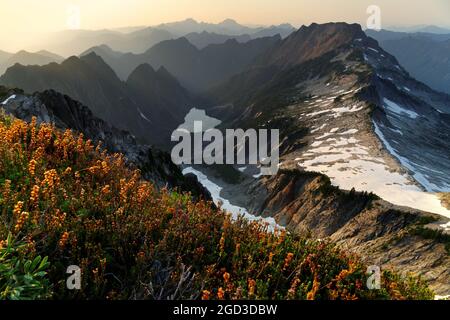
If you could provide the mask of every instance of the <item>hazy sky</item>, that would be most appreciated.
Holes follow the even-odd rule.
[[[425,1],[413,0],[0,0],[0,50],[17,50],[35,36],[35,33],[63,30],[67,28],[73,6],[79,7],[80,13],[80,28],[85,29],[97,29],[129,26],[150,25],[192,18],[200,21],[219,22],[227,18],[232,18],[243,24],[277,24],[287,22],[297,26],[314,22],[345,21],[365,24],[367,17],[366,10],[369,5],[378,5],[381,9],[383,27],[395,25],[400,26],[430,24],[450,27],[450,0],[429,0]]]

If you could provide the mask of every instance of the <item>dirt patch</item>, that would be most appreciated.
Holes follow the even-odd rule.
[[[439,194],[439,198],[441,201],[442,205],[446,208],[450,210],[450,193],[441,193]]]

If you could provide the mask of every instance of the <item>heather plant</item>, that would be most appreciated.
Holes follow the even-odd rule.
[[[62,132],[47,124],[37,125],[35,118],[28,124],[19,120],[4,119],[0,125],[0,249],[13,243],[20,243],[20,254],[9,252],[0,262],[0,283],[4,298],[21,298],[4,293],[4,283],[9,283],[12,277],[5,271],[11,263],[20,267],[14,270],[15,277],[34,278],[33,290],[22,289],[23,298],[84,299],[349,299],[432,299],[432,293],[417,277],[403,278],[393,272],[383,272],[381,290],[368,290],[366,286],[366,267],[357,257],[339,249],[332,244],[292,235],[282,230],[269,231],[267,225],[242,219],[232,220],[228,214],[205,201],[194,202],[189,194],[164,189],[160,190],[141,178],[139,171],[127,166],[121,154],[110,154],[84,137],[69,130]],[[66,286],[67,266],[76,265],[81,268],[81,290],[68,290]]]

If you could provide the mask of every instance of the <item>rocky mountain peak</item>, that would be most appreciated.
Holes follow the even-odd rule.
[[[282,43],[271,50],[266,56],[264,60],[264,64],[273,64],[286,67],[300,64],[306,61],[311,60],[331,51],[352,43],[357,39],[365,42],[367,38],[360,25],[356,24],[337,23],[318,24],[314,23],[309,26],[303,26],[297,31],[285,39]]]

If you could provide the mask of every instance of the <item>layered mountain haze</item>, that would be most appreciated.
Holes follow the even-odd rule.
[[[45,50],[43,50],[36,52],[30,52],[22,50],[14,54],[5,52],[0,52],[0,75],[4,73],[6,69],[16,64],[26,65],[39,65],[39,66],[51,63],[52,62],[60,62],[64,60],[64,58],[60,56]]]
[[[139,53],[143,52],[152,46],[164,40],[172,39],[173,35],[164,30],[148,27],[126,33],[110,30],[71,30],[61,31],[57,33],[47,35],[36,44],[31,47],[36,48],[45,48],[50,51],[55,52],[66,57],[79,54],[91,47],[104,44],[109,46],[115,50],[119,51]]]
[[[178,126],[178,121],[173,120],[173,114],[180,113],[182,117],[195,103],[195,99],[186,92],[166,70],[162,69],[158,72],[151,71],[142,76],[142,70],[148,70],[152,68],[138,68],[128,82],[121,81],[110,67],[97,54],[91,53],[80,58],[72,57],[59,64],[55,63],[40,67],[34,66],[29,67],[18,65],[11,67],[0,79],[0,83],[9,87],[20,88],[29,93],[51,89],[66,94],[91,108],[94,115],[121,129],[130,131],[140,140],[150,144],[166,145],[172,131]],[[165,91],[149,90],[148,86],[149,82],[157,88],[165,87]],[[140,79],[143,83],[139,84]]]
[[[161,24],[155,27],[165,30],[178,37],[184,36],[190,33],[199,33],[204,32],[228,35],[232,36],[249,35],[254,39],[259,37],[263,37],[279,35],[282,37],[286,37],[295,30],[293,26],[289,24],[282,24],[277,26],[263,27],[251,27],[242,25],[232,19],[228,19],[216,24],[212,23],[198,22],[193,19],[188,19],[181,21]]]
[[[237,36],[220,34],[203,31],[202,33],[197,32],[189,33],[184,36],[187,40],[199,49],[202,49],[212,44],[223,44],[229,40],[234,39],[240,43],[244,43],[249,41],[253,38],[246,34]]]
[[[121,79],[126,79],[137,66],[144,63],[150,64],[153,68],[158,69],[163,66],[180,81],[181,84],[191,90],[200,92],[219,84],[226,80],[233,75],[241,72],[254,62],[255,59],[274,46],[281,40],[280,36],[269,37],[252,40],[245,43],[240,43],[235,39],[229,39],[225,43],[209,45],[201,50],[196,47],[183,37],[175,40],[164,41],[152,47],[144,53],[139,55],[131,54],[118,55],[102,48],[92,48],[87,52],[94,52],[99,55],[111,65]]]
[[[193,19],[187,19],[187,20],[153,26],[130,27],[115,29],[89,30],[67,30],[41,35],[27,47],[33,50],[38,50],[45,49],[66,57],[73,55],[78,55],[92,47],[100,45],[106,45],[116,51],[129,52],[136,54],[140,54],[162,41],[186,37],[191,40],[200,49],[210,44],[220,44],[229,39],[236,39],[241,42],[264,37],[268,37],[279,35],[284,38],[296,30],[291,25],[287,24],[265,27],[250,27],[242,25],[233,20],[229,19],[217,24],[198,22]]]
[[[369,35],[380,41],[380,46],[385,50],[396,57],[402,66],[415,78],[423,82],[436,90],[450,94],[450,33],[446,34],[434,34],[420,33],[410,34],[379,31],[381,32],[368,31]]]

